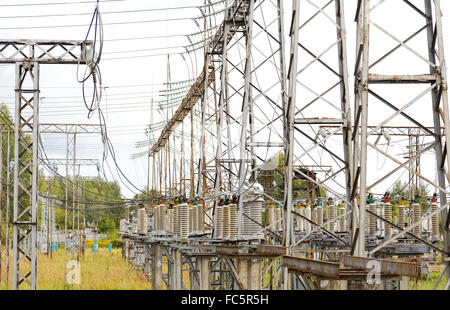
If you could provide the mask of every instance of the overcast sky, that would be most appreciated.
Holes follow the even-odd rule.
[[[191,58],[195,68],[188,71],[184,59],[179,55],[189,43],[185,35],[198,32],[203,26],[200,9],[190,7],[203,5],[203,0],[184,1],[180,0],[158,1],[125,0],[121,1],[101,1],[100,8],[103,13],[104,31],[104,53],[100,65],[106,94],[102,106],[107,118],[108,131],[116,152],[119,165],[130,180],[140,189],[147,185],[147,157],[131,160],[130,155],[146,150],[136,148],[134,143],[146,140],[145,129],[150,121],[150,102],[161,100],[157,93],[165,88],[164,84],[167,80],[167,53],[172,54],[170,58],[171,81],[183,81],[196,77],[202,65],[202,49]],[[74,1],[70,4],[57,4],[69,0],[0,0],[0,39],[84,40],[95,6],[95,1]],[[42,65],[41,70],[41,123],[98,123],[97,114],[89,120],[81,96],[81,87],[76,78],[76,65]],[[400,39],[404,39],[425,24],[413,11],[405,9],[401,0],[387,0],[374,12],[373,19],[387,27]],[[357,0],[349,0],[345,2],[349,68],[349,72],[353,73],[355,53],[355,34],[356,26],[354,21]],[[14,65],[0,65],[0,101],[13,108],[14,88]],[[102,158],[102,147],[100,136],[78,136],[77,158]],[[43,135],[44,148],[50,158],[65,158],[65,138],[52,135]],[[374,31],[374,41],[378,39],[376,46],[371,46],[373,59],[395,46],[396,42]],[[450,9],[450,1],[441,1],[444,25],[444,35],[446,51],[450,50],[450,34],[448,16]],[[319,26],[303,34],[305,41],[317,42],[320,47],[321,38],[329,32],[329,28]],[[418,61],[416,69],[423,67],[419,60],[409,60],[412,53],[404,52],[392,57],[392,64],[402,63],[404,68],[411,68],[411,61]],[[392,100],[402,101],[404,105],[418,94],[415,88],[408,89],[405,85],[405,94],[397,94],[396,90],[391,90]],[[429,171],[430,178],[435,179],[433,153],[424,156],[423,169]],[[393,168],[391,164],[383,165],[384,160],[376,156],[369,158],[378,162],[370,168],[375,172],[382,166],[386,169]],[[97,176],[96,167],[86,167],[81,169],[83,175]],[[105,168],[109,180],[119,179],[110,159],[111,172]],[[290,24],[290,1],[286,1],[286,25]],[[376,110],[380,119],[387,117],[385,113],[392,114],[392,110]],[[123,193],[127,197],[133,196],[132,191],[121,184]],[[162,117],[155,110],[153,119],[154,123],[162,121]],[[302,4],[307,12],[313,8],[306,0]],[[197,42],[203,40],[200,35],[190,37],[192,41]],[[406,150],[400,147],[389,151],[398,154]],[[331,148],[333,144],[339,145],[338,137],[330,140]],[[388,61],[385,67],[378,68],[382,73],[391,66]],[[412,41],[410,46],[420,45],[421,41]],[[420,116],[422,106],[413,112]],[[28,4],[54,3],[50,5],[30,5]],[[224,5],[216,5],[216,9],[220,11]],[[220,23],[222,18],[219,13],[216,22]],[[424,1],[412,1],[421,6]],[[422,119],[430,126],[429,119]],[[326,1],[317,1],[320,5]],[[165,9],[179,7],[183,9]],[[62,166],[58,171],[65,171]]]

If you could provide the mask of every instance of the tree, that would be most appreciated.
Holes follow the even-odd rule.
[[[406,182],[404,183],[398,180],[390,190],[391,196],[394,200],[399,200],[399,199],[404,197],[405,201],[409,201],[410,200],[410,196],[411,190],[410,192],[409,184]],[[417,193],[418,192],[420,203],[424,209],[427,209],[431,203],[427,200],[430,195],[428,188],[428,186],[421,183],[419,186],[418,190],[414,191]]]
[[[107,233],[114,230],[116,228],[115,225],[114,221],[111,219],[106,217],[102,217],[98,220],[98,224],[97,228],[99,233]]]
[[[156,198],[160,198],[161,196],[160,192],[154,189],[150,190],[147,188],[143,190],[141,191],[143,192],[135,194],[134,199],[140,201],[148,201]]]
[[[271,158],[267,161],[265,166],[269,166],[269,163],[279,163],[275,170],[268,172],[270,171],[264,170],[259,174],[257,179],[260,184],[264,187],[266,192],[271,192],[273,197],[278,200],[283,200],[284,184],[283,176],[284,170],[285,157],[284,153],[280,152]],[[305,199],[309,198],[309,195],[307,187],[307,181],[298,179],[293,179],[293,189],[292,187],[293,200]],[[326,191],[322,188],[320,188],[321,197],[326,197],[327,195]]]
[[[3,211],[1,221],[6,222],[6,201],[8,194],[10,199],[9,218],[9,222],[11,222],[13,215],[13,187],[11,182],[7,193],[6,191],[7,173],[10,169],[10,183],[13,179],[13,172],[14,166],[10,166],[14,159],[14,141],[15,137],[13,124],[13,120],[6,104],[2,103],[0,106],[0,130],[2,137],[2,141],[3,145],[1,145],[2,159],[1,165],[3,166],[2,173],[0,177],[2,181],[2,194],[0,203]],[[24,171],[21,176],[21,180],[22,184],[29,184],[31,179],[28,172]],[[29,206],[30,202],[25,194],[20,202],[24,206]],[[23,160],[30,160],[32,156],[28,153],[23,153]],[[7,153],[8,155],[8,131],[9,133],[9,144],[10,160],[8,163]],[[24,135],[24,136],[28,143],[32,141],[29,135]],[[24,218],[28,217],[24,214]],[[3,237],[6,234],[2,234]]]
[[[115,228],[119,226],[119,218],[125,214],[125,203],[121,196],[120,187],[117,182],[108,182],[101,178],[91,177],[76,177],[76,184],[82,184],[81,189],[81,196],[76,196],[75,201],[76,206],[79,206],[82,213],[86,220],[87,224],[92,224],[98,222],[102,219],[108,219],[113,223]],[[50,184],[50,194],[58,197],[58,201],[59,207],[56,211],[56,224],[58,228],[63,228],[65,224],[65,217],[66,183],[64,177],[57,176],[48,178],[40,184],[45,188],[45,184]],[[74,201],[72,191],[72,186],[73,179],[69,178],[71,182],[67,182],[68,189],[67,194],[67,200],[69,208],[72,208]],[[69,218],[72,219],[72,211],[69,209]],[[67,226],[71,229],[72,225],[70,219]]]
[[[55,207],[55,220],[57,229],[63,229],[65,226],[65,200],[71,209],[74,202],[72,191],[73,191],[73,182],[83,184],[82,194],[75,199],[75,204],[80,206],[81,216],[85,216],[87,223],[101,222],[106,224],[105,229],[118,228],[119,224],[119,218],[125,214],[125,204],[122,198],[119,184],[116,182],[109,182],[99,177],[76,177],[75,181],[71,176],[67,182],[64,176],[54,176],[46,177],[44,173],[44,169],[40,169],[38,177],[39,193],[42,196],[52,195],[57,197]],[[1,149],[3,156],[3,171],[1,175],[4,195],[1,198],[2,207],[6,207],[6,181],[7,169],[11,168],[10,164],[7,160],[7,146],[8,135],[7,131],[11,131],[13,120],[6,104],[0,104],[0,129],[2,136],[3,144]],[[10,132],[10,152],[11,160],[14,160],[14,131]],[[13,186],[10,186],[10,208],[9,213],[11,222],[13,211],[13,203],[12,198],[13,190]],[[72,210],[68,211],[68,229],[72,229]],[[40,220],[42,207],[40,203],[38,205],[38,225],[40,225]],[[30,177],[24,173],[22,176],[22,182],[29,182]],[[24,196],[24,200],[20,202],[25,206],[29,204],[28,198]],[[30,154],[24,153],[25,159],[31,159]],[[2,212],[3,217],[2,221],[6,221],[6,212]],[[25,139],[31,140],[30,135],[25,135]],[[67,196],[66,195],[66,186],[68,187]]]

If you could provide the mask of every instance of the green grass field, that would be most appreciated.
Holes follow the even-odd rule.
[[[80,258],[81,270],[81,281],[80,285],[67,286],[67,289],[80,290],[146,290],[151,289],[151,282],[147,280],[143,274],[136,271],[121,258],[121,249],[113,249],[112,255],[105,248],[100,248],[98,253],[93,253],[90,250],[86,251],[84,258]],[[52,260],[44,254],[38,254],[38,290],[64,290],[64,249],[61,249],[54,253]],[[9,284],[5,280],[4,252],[3,250],[2,261],[2,281],[0,284],[0,290],[11,289],[12,256],[12,252],[10,258],[10,269]],[[70,252],[68,252],[67,261],[72,259]]]
[[[91,250],[86,251],[84,258],[80,258],[81,270],[81,281],[80,285],[68,285],[66,289],[73,290],[147,290],[151,289],[151,281],[147,279],[142,272],[135,271],[132,266],[125,262],[122,258],[120,249],[113,249],[111,255],[106,248],[99,248],[99,252],[93,254]],[[38,253],[38,290],[64,290],[64,250],[61,249],[54,253],[52,259],[46,255]],[[432,290],[443,269],[443,265],[434,267],[428,280],[411,280],[410,285],[411,290]],[[0,286],[0,290],[11,289],[12,263],[12,251],[10,256],[9,283],[5,282],[5,271],[4,258],[5,251],[2,252],[2,273]],[[189,272],[183,272],[183,279],[186,287],[189,287]],[[446,282],[445,276],[438,287],[438,290],[442,290]],[[67,261],[73,260],[70,250],[67,255]],[[163,263],[163,272],[167,273],[167,265]],[[266,275],[266,281],[268,281],[268,275]]]
[[[422,280],[420,278],[417,282],[417,286],[415,281],[411,281],[410,284],[411,290],[433,290],[435,284],[439,278],[440,275],[444,268],[444,266],[445,265],[435,266],[430,274],[430,278]],[[442,290],[444,287],[447,281],[445,276],[444,276],[441,281],[438,287],[437,286],[437,290]]]

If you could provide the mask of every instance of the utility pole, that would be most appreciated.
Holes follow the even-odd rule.
[[[168,165],[168,174],[166,174],[166,178],[167,178],[169,182],[168,181],[169,186],[166,190],[166,196],[171,196],[171,192],[169,191],[172,189],[173,183],[172,185],[171,166],[170,145],[170,139],[168,139],[166,158],[166,165]],[[171,88],[170,82],[171,82],[170,60],[170,56],[168,53],[167,58],[167,91],[168,95],[170,94]],[[167,97],[167,102],[166,117],[167,123],[169,120],[168,112],[169,108],[169,96]]]
[[[81,166],[97,166],[98,162],[98,159],[82,159],[76,158],[72,159],[68,159],[66,152],[66,159],[57,159],[49,158],[46,162],[47,165],[54,164],[58,166],[62,165],[66,165],[66,173],[68,170],[69,164],[76,168],[72,169],[79,172],[74,174],[73,187],[72,219],[72,231],[76,230],[75,229],[75,216],[76,210],[78,213],[77,217],[78,225],[78,232],[79,230],[79,216],[80,208],[78,200],[76,197],[75,193],[81,191],[80,178],[80,172]],[[65,240],[65,244],[67,244],[68,205],[68,198],[65,201]],[[97,128],[96,127],[92,127],[90,132],[84,132],[87,133],[95,133]],[[65,184],[66,192],[66,196],[67,198],[68,185],[69,184]],[[74,260],[74,253],[72,249],[71,253]],[[80,238],[79,234],[77,234],[77,238]],[[78,179],[74,178],[78,176]],[[66,255],[66,249],[65,251],[65,257]],[[68,176],[66,178],[68,181]]]
[[[63,124],[59,123],[41,123],[39,131],[43,134],[53,134],[66,135],[66,160],[57,159],[53,160],[48,163],[53,162],[58,165],[62,164],[66,166],[66,171],[65,194],[66,198],[65,203],[65,260],[64,273],[66,276],[66,271],[67,255],[66,251],[67,247],[67,223],[68,211],[67,213],[68,205],[68,183],[67,183],[69,175],[69,161],[73,166],[73,172],[75,172],[76,163],[91,165],[96,165],[96,159],[80,160],[76,160],[76,136],[80,134],[101,134],[103,126],[91,124],[79,124],[67,123]],[[32,130],[26,128],[22,129],[22,133],[34,134]],[[75,178],[74,176],[73,191],[75,193]],[[74,216],[73,214],[72,226],[74,222]],[[74,203],[75,199],[73,199]],[[75,205],[73,205],[74,209]]]
[[[86,246],[85,248],[86,242],[85,244],[86,240],[86,205],[84,202],[83,206],[84,212],[85,210],[83,217],[83,221],[84,235],[83,239],[84,245],[83,243],[84,248],[83,255],[83,260],[86,250]],[[83,197],[86,197],[86,192],[85,181],[83,181],[83,189],[82,187],[83,193]]]
[[[163,196],[163,175],[164,169],[162,165],[163,159],[163,151],[165,150],[161,150],[157,155],[156,153],[156,159],[157,165],[156,163],[157,174],[159,178],[159,190],[160,196]]]
[[[204,82],[204,92],[201,103],[201,124],[200,157],[200,164],[198,168],[199,172],[198,177],[199,184],[203,184],[197,189],[199,195],[204,199],[206,195],[206,111],[208,96],[208,78],[205,73]],[[208,69],[210,61],[210,56],[207,50],[205,54],[205,59],[204,72],[208,72]],[[201,186],[201,191],[199,190]],[[206,29],[206,23],[205,26]]]
[[[181,194],[185,194],[185,190],[184,171],[184,121],[182,124],[181,140],[181,144],[180,149],[181,149],[180,168],[180,192]]]
[[[154,134],[153,130],[148,130],[148,150],[147,159],[148,169],[147,178],[148,176],[147,183],[148,192],[149,194],[151,190],[155,190],[155,158],[150,152],[151,147],[152,143],[152,139],[154,138]],[[153,118],[154,101],[152,97],[151,101],[150,120],[150,124],[149,129],[152,129],[153,122],[154,116]],[[150,169],[152,172],[152,177],[150,177]],[[152,163],[152,169],[151,166],[151,161]],[[151,185],[150,182],[150,178],[151,180]],[[153,92],[153,87],[152,90]]]
[[[76,131],[73,135],[73,142],[72,147],[73,147],[71,155],[72,155],[71,160],[72,158],[72,178],[73,176],[72,185],[72,221],[71,238],[72,236],[71,245],[71,252],[72,260],[74,260],[75,235],[75,215],[77,195],[76,181],[77,183],[76,166],[75,164],[76,160],[76,139],[77,135]],[[66,175],[67,180],[68,179],[68,175]],[[67,150],[69,152],[70,152],[68,148]],[[68,164],[65,166],[68,167]]]
[[[193,110],[191,110],[190,113],[190,126],[191,124],[190,133],[190,197],[192,200],[195,196],[195,185],[194,187],[195,181],[194,158],[194,121]]]
[[[80,232],[80,203],[78,200],[79,198],[77,200],[77,245],[78,243],[77,250],[77,261],[81,260],[80,259],[81,245],[81,238],[82,234]],[[78,175],[77,191],[78,195],[76,196],[81,197],[82,197],[82,193],[81,188],[82,190],[81,183],[80,170],[80,166],[78,166],[78,171],[77,175]]]
[[[47,239],[46,237],[47,245],[47,256],[50,256],[50,252],[52,252],[52,250],[50,240],[51,221],[51,215],[52,211],[50,201],[51,203],[50,194],[50,184],[49,182],[49,187],[47,192],[47,196],[49,196],[49,198],[47,198],[47,204],[48,208],[47,217]]]
[[[0,129],[0,148],[1,146],[0,155],[0,284],[2,280],[2,244],[3,216],[3,212],[2,214],[3,206],[3,148],[3,126],[1,126]]]
[[[67,183],[69,179],[69,166],[72,166],[73,181],[72,192],[73,201],[72,204],[73,211],[72,216],[72,231],[74,231],[75,225],[75,200],[76,192],[76,167],[80,165],[97,165],[98,160],[94,159],[76,159],[76,138],[78,135],[91,134],[101,134],[103,126],[91,124],[41,124],[41,133],[46,134],[62,134],[66,135],[66,159],[49,159],[47,164],[52,163],[59,165],[65,165],[66,180],[65,183],[65,247],[64,251],[65,253],[64,280],[66,285],[66,278],[67,270],[66,266],[67,262],[67,236],[68,214],[68,194],[69,184]],[[72,248],[71,255],[74,260],[74,253]]]
[[[77,188],[76,183],[77,182],[76,175],[76,167],[89,165],[92,166],[97,165],[98,160],[94,159],[77,159],[76,154],[76,146],[77,136],[83,134],[102,134],[102,126],[90,124],[42,124],[42,133],[49,134],[62,134],[66,135],[66,159],[49,159],[48,161],[57,165],[65,165],[65,198],[65,236],[64,259],[65,263],[64,268],[64,274],[65,288],[66,286],[66,278],[67,270],[66,266],[67,262],[67,239],[68,211],[68,196],[69,184],[67,183],[69,180],[69,166],[72,166],[72,174],[73,178],[72,185],[72,232],[75,232],[75,221],[76,199]],[[72,246],[71,251],[72,259],[74,259],[74,243],[72,238]],[[79,239],[79,234],[76,235]]]
[[[10,237],[9,233],[10,229],[10,224],[9,226],[10,218],[10,173],[11,169],[10,164],[11,160],[10,147],[10,131],[8,131],[7,136],[8,137],[7,142],[7,162],[6,169],[7,167],[6,188],[6,212],[5,216],[6,220],[6,226],[5,245],[6,249],[5,266],[6,280],[8,283],[9,277],[9,269]]]

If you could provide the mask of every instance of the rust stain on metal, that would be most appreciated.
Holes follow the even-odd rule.
[[[258,245],[256,251],[257,254],[264,255],[284,256],[286,253],[286,247],[282,246],[264,245]]]
[[[380,269],[382,275],[408,276],[413,278],[417,276],[418,272],[419,265],[415,263],[386,259],[368,258],[364,257],[348,256],[347,255],[342,257],[342,261],[343,265],[360,270],[371,270],[370,262],[376,262],[380,263],[381,271]]]
[[[288,256],[284,256],[282,259],[282,265],[290,269],[305,273],[310,273],[315,275],[319,275],[332,278],[338,278],[340,273],[339,264],[337,263],[308,259],[303,258]]]

